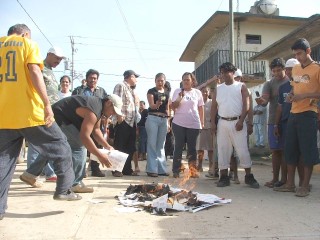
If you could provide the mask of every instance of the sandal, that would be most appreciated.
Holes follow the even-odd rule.
[[[308,188],[303,187],[299,187],[298,189],[297,187],[297,190],[295,194],[295,196],[300,197],[304,197],[308,196],[310,192]]]
[[[158,174],[154,173],[148,173],[146,174],[150,177],[158,177]]]
[[[272,188],[274,187],[274,182],[272,181],[268,181],[270,182],[267,182],[263,185],[270,188]]]
[[[131,176],[139,176],[139,174],[135,171],[133,172],[132,172]]]
[[[279,187],[274,187],[273,189],[274,191],[283,192],[295,192],[295,186],[289,186],[285,184]]]

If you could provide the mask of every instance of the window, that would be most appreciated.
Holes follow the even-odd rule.
[[[261,35],[252,35],[246,34],[246,44],[261,44]]]

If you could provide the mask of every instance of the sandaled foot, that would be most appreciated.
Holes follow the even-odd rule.
[[[300,197],[304,197],[308,196],[310,192],[309,189],[309,188],[302,187],[298,187],[296,192],[295,195],[295,196]]]
[[[286,184],[283,185],[279,187],[274,187],[273,189],[274,191],[283,192],[295,192],[295,186],[290,186]]]
[[[274,187],[274,181],[271,181],[267,182],[263,185],[270,188],[272,188]]]
[[[234,177],[234,179],[232,180],[234,183],[235,184],[240,184],[240,182],[238,178],[239,177]]]

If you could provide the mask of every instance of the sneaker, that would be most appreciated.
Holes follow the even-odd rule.
[[[54,194],[53,198],[54,200],[71,201],[80,200],[83,198],[80,195],[75,193],[70,190],[66,193],[68,194]]]
[[[217,187],[223,187],[230,186],[230,178],[227,176],[221,176],[221,177],[217,184]]]
[[[4,214],[0,214],[0,219],[1,221],[4,217]]]
[[[31,174],[27,172],[23,172],[22,176],[21,174],[20,176],[20,180],[31,186],[35,188],[41,188],[43,186],[43,182],[36,177]]]
[[[51,176],[53,177],[46,178],[46,182],[56,182],[57,180],[57,176]]]
[[[258,188],[260,187],[259,184],[254,177],[253,174],[249,174],[245,176],[245,183],[247,184],[252,188]]]
[[[96,171],[92,171],[91,176],[98,177],[105,177],[106,175],[102,172],[100,171],[102,170],[98,170]]]
[[[88,187],[82,183],[72,187],[71,190],[75,193],[91,193],[95,190],[91,187]]]

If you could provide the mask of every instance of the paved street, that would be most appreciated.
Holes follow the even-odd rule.
[[[44,187],[40,189],[31,188],[19,180],[19,176],[26,167],[26,163],[17,165],[9,196],[8,209],[4,219],[0,223],[0,239],[8,240],[15,239],[136,239],[320,239],[320,173],[314,173],[311,182],[313,186],[310,196],[303,198],[295,197],[293,193],[279,193],[263,186],[265,182],[271,179],[271,168],[270,159],[254,157],[253,173],[262,187],[258,189],[250,189],[244,183],[244,171],[239,172],[241,184],[223,188],[217,188],[212,180],[205,178],[203,172],[200,178],[189,180],[186,185],[180,187],[187,189],[191,187],[197,192],[214,194],[220,197],[231,198],[233,202],[229,205],[217,206],[196,213],[182,212],[169,212],[169,216],[156,216],[143,211],[134,213],[119,213],[116,209],[120,207],[114,197],[131,184],[151,183],[152,181],[166,183],[176,187],[179,187],[179,180],[168,177],[149,178],[143,171],[139,177],[132,177],[114,178],[109,171],[106,178],[89,177],[84,181],[88,185],[94,187],[94,193],[82,194],[82,201],[70,202],[53,201],[52,196],[55,187],[55,183],[46,183]],[[141,169],[145,168],[145,160],[139,164]],[[104,202],[95,204],[89,200],[99,200]],[[173,160],[168,160],[169,170]],[[206,172],[208,165],[207,160],[204,165]]]

